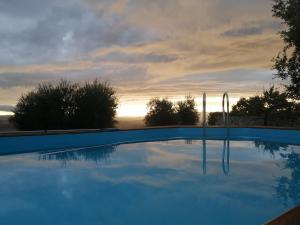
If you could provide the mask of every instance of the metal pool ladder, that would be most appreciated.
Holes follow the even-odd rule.
[[[229,123],[229,96],[227,92],[226,91],[223,95],[222,105],[223,119],[223,123],[225,127],[228,127]],[[204,91],[203,95],[203,99],[202,116],[202,127],[205,128],[206,128],[206,94]],[[226,99],[226,103],[227,109],[225,112],[225,97]]]
[[[204,91],[203,96],[203,102],[202,117],[202,127],[205,128],[206,126],[206,94]]]
[[[225,127],[228,127],[229,125],[229,96],[227,92],[226,91],[223,95],[222,105],[223,117],[223,122]],[[225,111],[225,97],[227,101],[226,100],[227,112],[225,112]]]
[[[230,166],[229,168],[230,148],[229,131],[228,132],[228,128],[227,130],[223,144],[222,165],[223,172],[226,176],[229,174]],[[206,124],[206,94],[204,91],[203,96],[203,101],[202,116],[202,120],[203,136],[202,144],[203,148],[203,175],[206,175]],[[223,95],[222,105],[223,115],[223,122],[225,127],[229,128],[229,95],[226,91]],[[227,109],[225,112],[225,97],[227,101],[226,103]]]
[[[229,96],[227,92],[226,91],[223,95],[222,105],[223,117],[223,123],[225,128],[226,126],[226,133],[225,138],[223,144],[223,152],[222,163],[223,173],[227,176],[229,173],[230,168],[229,167],[230,149],[229,129]],[[227,109],[225,112],[225,97],[227,101],[226,102]]]

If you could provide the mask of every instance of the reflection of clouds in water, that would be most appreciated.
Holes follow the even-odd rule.
[[[61,190],[62,197],[63,195],[66,199],[71,200],[72,200],[72,196],[71,189],[68,181],[68,177],[63,171],[60,177],[60,184],[62,191]]]
[[[76,151],[72,151],[38,154],[38,153],[22,155],[16,157],[8,156],[0,156],[0,175],[0,183],[6,184],[0,188],[0,196],[9,196],[0,200],[0,217],[7,212],[6,205],[10,208],[11,214],[19,210],[23,210],[20,205],[28,206],[31,214],[35,216],[50,211],[55,219],[61,211],[66,212],[64,222],[70,219],[69,215],[82,216],[92,216],[105,218],[100,224],[112,224],[110,216],[116,218],[116,211],[122,220],[113,224],[141,224],[150,218],[155,219],[157,215],[165,215],[169,218],[176,218],[177,224],[185,224],[181,217],[183,212],[189,218],[196,217],[201,213],[206,224],[221,224],[214,221],[216,214],[225,220],[223,224],[242,224],[234,221],[225,221],[228,218],[236,218],[235,215],[241,218],[247,218],[252,214],[254,219],[259,218],[264,218],[248,224],[260,224],[265,222],[265,218],[271,218],[282,211],[285,207],[273,193],[278,182],[273,177],[286,177],[288,184],[284,183],[285,190],[281,194],[288,196],[297,193],[296,183],[290,188],[293,179],[298,179],[299,163],[299,156],[291,157],[279,155],[280,159],[270,157],[273,153],[256,148],[253,142],[230,141],[230,171],[226,177],[222,167],[223,154],[227,160],[227,152],[223,152],[223,141],[206,141],[206,158],[207,174],[203,176],[203,140],[197,140],[190,144],[186,144],[184,140],[175,141],[140,143],[121,145],[117,147],[107,146],[100,148],[81,149]],[[135,223],[125,216],[134,214],[144,218]],[[278,151],[290,155],[300,147],[288,146],[286,151]],[[67,168],[62,168],[56,164],[66,161]],[[73,224],[87,224],[78,220]],[[286,169],[282,170],[278,163],[283,165]],[[101,163],[100,169],[97,163]],[[295,171],[294,175],[289,173]]]
[[[176,151],[172,152],[172,148],[171,151],[166,151],[159,146],[149,146],[148,151],[151,151],[152,154],[149,155],[147,159],[147,163],[152,165],[150,166],[155,166],[170,167],[178,169],[189,168],[193,165],[189,163],[192,161],[199,161],[199,158],[195,155],[188,154],[182,151]]]
[[[66,190],[64,190],[63,189],[62,194],[66,199],[72,200],[72,196],[70,192]]]
[[[139,183],[147,186],[165,188],[169,188],[182,182],[192,183],[197,182],[206,182],[205,186],[214,189],[215,195],[221,195],[217,198],[233,198],[230,193],[234,191],[253,196],[257,195],[266,196],[271,192],[270,188],[266,188],[266,183],[272,184],[275,180],[269,175],[278,176],[276,190],[278,198],[282,199],[285,204],[290,200],[298,203],[300,199],[300,192],[299,169],[297,167],[298,163],[291,164],[294,155],[290,151],[298,146],[259,141],[250,142],[240,141],[231,141],[230,143],[225,141],[204,141],[207,147],[204,156],[203,147],[203,141],[197,140],[173,140],[175,141],[140,143],[122,145],[118,147],[120,151],[116,152],[116,146],[106,146],[97,148],[83,149],[75,151],[70,151],[42,154],[38,155],[40,160],[61,161],[65,167],[70,166],[72,162],[88,162],[93,161],[101,165],[105,163],[101,171],[94,171],[91,175],[91,179],[101,182],[107,182],[116,184],[133,183]],[[281,165],[278,161],[270,161],[270,159],[281,159],[284,164],[286,169],[292,169],[291,177],[284,171],[274,168],[275,163]],[[72,191],[67,189],[68,184],[62,184],[62,194],[68,199],[72,199]],[[223,183],[214,187],[213,183]],[[245,177],[249,177],[247,181],[242,180]],[[110,156],[115,153],[112,160]],[[228,167],[232,167],[230,173]],[[257,187],[253,192],[253,186]],[[110,165],[106,164],[109,159]],[[262,156],[260,150],[263,149]],[[257,170],[251,168],[255,166]],[[205,187],[200,191],[205,191]],[[233,150],[232,154],[229,152]],[[227,175],[230,177],[223,177]]]

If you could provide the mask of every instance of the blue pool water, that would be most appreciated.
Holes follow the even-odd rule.
[[[28,225],[33,224],[46,225],[69,225],[95,225],[139,225],[143,224],[152,225],[197,225],[201,224],[210,225],[251,225],[262,224],[284,212],[292,207],[300,204],[300,146],[260,141],[184,140],[174,140],[170,141],[149,142],[81,149],[71,149],[61,152],[42,152],[0,156],[0,223],[4,225]]]

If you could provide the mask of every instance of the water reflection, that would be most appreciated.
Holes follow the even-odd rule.
[[[41,160],[52,160],[61,161],[63,167],[67,167],[67,164],[71,161],[93,161],[97,164],[102,164],[100,163],[107,162],[110,158],[112,153],[113,153],[117,150],[117,146],[99,146],[101,147],[82,148],[84,149],[74,150],[68,150],[57,152],[39,153],[38,159]]]
[[[122,148],[118,154],[122,154],[122,157],[118,156],[120,158],[127,157],[124,161],[129,164],[138,162],[141,165],[147,165],[148,171],[154,171],[172,167],[171,169],[178,170],[183,167],[172,166],[175,164],[169,164],[169,160],[176,159],[175,154],[178,157],[190,159],[196,155],[201,164],[197,164],[198,175],[202,173],[206,177],[209,169],[207,163],[217,162],[217,164],[211,164],[212,170],[212,175],[216,175],[215,169],[218,168],[223,172],[216,172],[224,179],[231,174],[230,180],[235,179],[241,174],[245,173],[247,177],[249,165],[245,167],[241,164],[235,165],[235,161],[253,161],[260,160],[262,168],[273,168],[269,170],[273,177],[265,181],[269,191],[276,200],[286,207],[288,205],[293,206],[300,203],[300,152],[294,151],[297,147],[294,148],[285,144],[274,143],[259,141],[247,142],[247,143],[231,141],[227,139],[215,142],[209,140],[203,139],[199,141],[172,142],[170,146],[164,144],[156,143],[159,150],[152,150],[149,146],[144,147],[144,145],[130,146],[123,149],[122,145],[119,147]],[[39,160],[57,160],[61,162],[63,167],[67,167],[72,161],[93,161],[100,165],[105,162],[109,161],[112,155],[117,150],[117,146],[106,146],[94,148],[84,149],[73,151],[69,151],[50,153],[44,153],[39,155]],[[140,171],[134,170],[135,177],[139,175],[138,177],[146,176],[146,180],[154,183],[155,179],[159,180],[159,176],[149,177],[147,171],[141,170]],[[151,162],[150,158],[158,160],[164,157],[167,158],[150,165],[160,165],[158,169],[149,167],[147,163]],[[198,152],[188,151],[181,151],[195,148],[185,144],[197,146]],[[230,171],[230,159],[233,166],[237,171]],[[259,182],[259,175],[255,175],[258,177],[253,178],[252,182]],[[258,154],[262,148],[267,154]],[[154,174],[162,174],[168,170],[164,170]],[[183,164],[189,161],[182,160]],[[126,169],[123,174],[127,174]],[[148,145],[156,145],[151,143]],[[169,154],[161,154],[167,152]],[[199,151],[199,146],[202,151]],[[146,149],[147,154],[144,153]],[[240,172],[238,168],[242,169]],[[255,173],[262,173],[256,171]]]
[[[283,176],[276,178],[276,180],[277,184],[275,188],[276,188],[277,197],[285,204],[283,205],[288,205],[290,202],[295,204],[300,202],[300,154],[293,152],[291,153],[281,154],[282,158],[285,159],[284,165],[284,169],[286,169],[290,170],[290,176]]]
[[[223,146],[222,163],[223,173],[226,175],[230,174],[229,173],[229,166],[230,150],[230,142],[228,139],[223,141]]]
[[[206,140],[204,139],[202,140],[203,152],[203,164],[202,162],[203,166],[203,175],[206,175]]]
[[[272,142],[260,141],[256,140],[258,141],[254,141],[254,144],[256,148],[260,148],[269,153],[274,157],[276,152],[282,151],[280,150],[286,151],[288,147],[288,144],[278,143]]]
[[[230,141],[231,140],[227,139],[223,141],[222,162],[222,168],[223,174],[227,176],[229,174],[230,166]],[[206,143],[206,139],[203,139],[202,142],[202,150],[203,148],[202,155],[202,165],[203,175],[206,175],[207,168],[206,163],[207,165],[207,156]]]
[[[275,185],[276,195],[284,204],[288,204],[291,201],[295,203],[300,201],[300,154],[288,151],[289,147],[288,145],[279,143],[274,143],[259,141],[253,141],[256,148],[252,150],[262,149],[270,154],[274,158],[275,154],[279,156],[279,159],[283,161],[283,169],[288,171],[292,175],[280,176],[275,176]],[[56,152],[40,153],[37,159],[41,160],[60,161],[63,167],[67,167],[72,161],[92,161],[99,165],[110,160],[112,154],[117,151],[117,146],[101,146],[103,147],[84,148],[84,149]],[[230,167],[231,147],[229,138],[220,142],[224,145],[219,146],[222,153],[218,161],[221,163],[221,168],[224,175],[227,176],[230,174]],[[202,158],[202,171],[203,175],[207,175],[207,162],[209,159],[207,156],[208,152],[207,139],[201,140]],[[193,140],[185,141],[185,144],[193,144]],[[238,152],[234,152],[233,157],[237,157],[234,155]],[[281,165],[277,163],[277,167]]]
[[[117,150],[117,146],[110,145],[112,146],[106,146],[96,147],[77,149],[73,149],[56,152],[41,152],[38,156],[38,160],[60,161],[62,163],[62,167],[66,168],[72,161],[92,161],[98,164],[109,161],[111,154]],[[230,139],[223,140],[222,158],[221,162],[222,170],[224,175],[228,175],[230,167]],[[202,165],[203,175],[206,175],[207,171],[207,140],[203,138],[202,143]],[[185,140],[185,144],[189,145],[193,144],[193,140]]]
[[[262,149],[270,154],[274,158],[276,153],[283,164],[277,164],[277,166],[282,167],[283,171],[289,175],[281,176],[275,176],[275,189],[277,198],[281,200],[284,205],[286,206],[290,204],[295,205],[300,202],[300,154],[293,151],[288,152],[289,146],[288,144],[260,141],[254,141],[255,147]]]
[[[135,143],[124,145],[72,150],[61,152],[45,152],[41,154],[34,153],[4,156],[0,156],[0,218],[1,224],[9,225],[22,224],[60,224],[87,225],[92,223],[105,224],[128,224],[135,225],[151,223],[156,224],[174,225],[185,224],[193,225],[198,224],[261,224],[292,207],[300,203],[300,146],[296,146],[263,142],[223,140],[209,140],[205,139],[190,141],[176,140],[161,142]],[[61,164],[69,169],[60,168]],[[38,158],[45,161],[36,161]],[[50,218],[48,212],[52,212]]]

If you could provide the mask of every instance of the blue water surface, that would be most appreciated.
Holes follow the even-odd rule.
[[[47,152],[0,156],[0,224],[7,225],[78,225],[188,225],[200,224],[209,225],[251,225],[262,224],[300,203],[300,146],[256,141],[229,141],[175,140],[169,141],[127,144],[123,145],[81,149],[71,149],[61,152]]]

